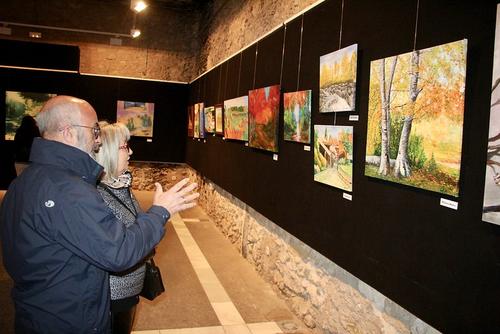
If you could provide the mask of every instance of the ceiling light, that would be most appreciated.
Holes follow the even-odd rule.
[[[29,37],[39,39],[42,37],[42,33],[40,32],[29,32]]]
[[[147,5],[144,1],[140,0],[131,0],[131,7],[134,11],[138,13],[144,10],[147,6]]]
[[[130,35],[131,33],[132,38],[136,38],[141,35],[141,31],[138,29],[134,29],[136,28],[132,29],[131,30]]]

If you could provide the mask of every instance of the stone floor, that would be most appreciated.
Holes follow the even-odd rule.
[[[153,301],[142,299],[138,307],[134,327],[134,333],[149,334],[213,334],[237,334],[310,333],[292,313],[285,304],[258,275],[250,264],[244,260],[231,243],[224,237],[200,208],[196,207],[173,217],[167,226],[167,234],[158,246],[155,261],[161,269],[166,292]],[[3,306],[0,310],[0,327],[2,333],[12,333],[13,309],[9,295],[12,281],[0,266],[0,302]],[[147,207],[151,201],[151,192],[135,192],[143,207]]]

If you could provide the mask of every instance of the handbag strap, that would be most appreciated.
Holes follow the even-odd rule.
[[[115,194],[106,186],[101,184],[100,185],[102,188],[103,189],[115,199],[126,209],[135,217],[137,216],[137,212],[135,207],[132,201],[132,206],[133,210],[127,205]],[[129,188],[127,188],[128,193],[130,197],[132,199]]]

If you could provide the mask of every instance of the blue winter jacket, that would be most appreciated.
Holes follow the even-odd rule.
[[[14,282],[12,293],[16,313],[15,318],[16,333],[108,333],[110,328],[109,319],[110,298],[108,272],[120,272],[129,268],[148,255],[164,234],[164,225],[169,216],[168,210],[155,205],[146,213],[138,214],[137,223],[128,228],[118,221],[104,203],[96,188],[96,181],[103,168],[82,150],[57,142],[38,138],[33,143],[30,159],[32,163],[10,186],[4,198],[0,215],[0,227],[4,265]]]

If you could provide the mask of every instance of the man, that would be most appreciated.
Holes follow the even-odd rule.
[[[145,257],[162,238],[166,221],[172,214],[195,205],[193,201],[199,195],[191,192],[197,185],[187,185],[187,179],[183,180],[165,193],[157,182],[152,208],[147,213],[138,215],[136,224],[126,229],[105,205],[96,189],[96,182],[103,169],[89,154],[99,148],[100,132],[95,111],[86,101],[67,96],[57,96],[46,103],[36,118],[43,138],[35,139],[30,156],[31,164],[11,185],[5,196],[0,214],[1,234],[5,267],[14,281],[12,296],[15,306],[15,328],[17,333],[107,333],[109,329],[109,292],[108,271],[120,272],[131,267]]]

